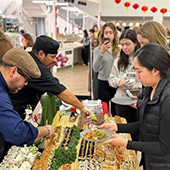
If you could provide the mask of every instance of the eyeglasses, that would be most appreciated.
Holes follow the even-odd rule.
[[[29,78],[26,74],[25,74],[18,68],[17,70],[19,74],[25,78],[27,83]]]

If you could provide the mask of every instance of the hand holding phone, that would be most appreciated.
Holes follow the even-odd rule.
[[[127,88],[126,92],[129,97],[133,98],[133,95]]]
[[[110,42],[110,38],[108,37],[103,37],[103,42],[106,42],[107,41],[106,45],[107,44]]]

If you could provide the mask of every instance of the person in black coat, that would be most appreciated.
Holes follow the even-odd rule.
[[[170,127],[169,119],[170,121],[170,116],[169,112],[170,108],[170,71],[170,56],[167,50],[160,45],[151,43],[144,46],[136,53],[134,61],[134,67],[136,70],[136,75],[137,77],[145,88],[143,92],[143,96],[142,100],[138,100],[137,107],[140,116],[138,122],[131,123],[125,124],[114,124],[107,123],[98,127],[101,128],[106,128],[117,132],[128,133],[140,134],[140,141],[137,142],[128,140],[117,134],[115,134],[108,140],[103,143],[109,143],[114,145],[123,146],[129,149],[142,152],[142,160],[143,168],[149,170],[166,170],[170,169],[170,137],[169,133]]]

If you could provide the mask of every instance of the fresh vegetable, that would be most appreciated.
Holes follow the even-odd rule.
[[[58,148],[60,149],[55,150],[54,159],[53,164],[52,162],[51,170],[58,170],[60,166],[66,163],[70,163],[69,164],[73,163],[76,159],[77,153],[77,149],[76,147],[79,141],[80,137],[80,129],[76,126],[74,125],[72,128],[72,134],[71,139],[68,145],[68,148],[67,149],[63,148]]]
[[[92,121],[98,121],[98,120],[94,113],[92,115]]]
[[[42,116],[40,125],[46,125],[47,122],[45,121],[48,121],[48,124],[52,124],[53,120],[54,117],[59,109],[59,105],[61,105],[61,101],[57,100],[56,96],[55,95],[51,95],[49,94],[41,97],[42,112]]]

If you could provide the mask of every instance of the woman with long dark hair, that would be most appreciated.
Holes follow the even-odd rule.
[[[133,66],[133,62],[136,50],[139,49],[140,45],[138,41],[137,40],[137,35],[135,31],[130,29],[128,29],[123,32],[120,37],[119,40],[121,46],[121,50],[119,58],[115,59],[109,78],[109,85],[114,88],[117,88],[116,95],[115,93],[115,97],[126,96],[127,96],[126,91],[124,90],[128,89],[137,88],[137,89],[139,88],[135,87],[135,83],[138,82],[135,75],[135,70]],[[128,106],[116,105],[116,114],[117,114],[122,117],[126,118],[126,119],[128,123],[136,121],[138,116],[137,117],[137,113],[136,109],[132,108],[133,107],[126,105]]]
[[[136,72],[137,77],[145,88],[143,95],[142,102],[140,99],[137,106],[140,116],[138,121],[134,123],[123,124],[107,123],[102,125],[97,128],[106,128],[119,133],[129,133],[140,134],[140,141],[134,141],[128,140],[122,137],[118,134],[115,134],[107,141],[103,143],[108,143],[117,146],[123,146],[128,149],[142,152],[142,162],[144,170],[170,170],[170,137],[169,133],[170,127],[169,119],[170,121],[170,116],[169,112],[170,108],[170,56],[167,50],[158,44],[154,44],[150,43],[145,45],[140,49],[139,49],[135,55],[134,61],[134,65]]]
[[[82,41],[83,45],[82,52],[82,57],[83,63],[87,66],[90,60],[90,38],[88,34],[87,30],[82,31],[84,32],[84,35]]]

